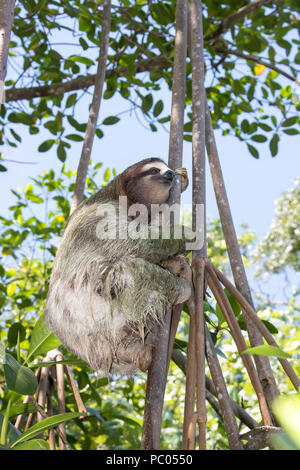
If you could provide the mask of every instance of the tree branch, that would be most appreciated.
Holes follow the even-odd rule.
[[[222,20],[219,26],[215,31],[204,37],[204,41],[208,42],[212,41],[216,39],[222,34],[226,32],[229,28],[238,22],[242,20],[247,16],[262,7],[270,3],[277,3],[279,0],[256,0],[241,8],[231,15],[227,17]]]
[[[267,62],[259,57],[252,55],[243,53],[237,50],[235,50],[224,48],[217,47],[215,50],[218,54],[219,53],[227,55],[234,55],[243,59],[255,62],[256,63],[263,65],[267,68],[271,69],[284,76],[290,80],[300,84],[300,81],[291,75],[281,69],[275,65],[273,65],[268,62]]]
[[[50,85],[45,85],[33,87],[15,88],[11,88],[6,91],[6,102],[12,102],[22,100],[30,100],[36,98],[54,96],[68,92],[89,88],[95,84],[96,74],[92,74],[87,76],[83,76],[61,83],[54,83]],[[170,67],[172,63],[170,60],[163,56],[157,56],[150,59],[142,60],[136,63],[135,66],[136,73],[149,72],[153,70],[159,70]],[[109,78],[113,76],[122,76],[128,73],[128,68],[123,66],[115,69],[110,69],[106,71],[105,78]]]
[[[83,198],[84,191],[89,162],[93,144],[102,95],[103,88],[105,80],[105,74],[109,41],[109,37],[111,21],[111,0],[105,0],[103,4],[103,15],[101,32],[100,49],[99,57],[92,103],[90,109],[81,156],[78,167],[75,186],[74,195],[72,200],[71,213],[76,209],[81,202]]]

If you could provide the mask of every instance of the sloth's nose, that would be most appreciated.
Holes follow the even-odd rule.
[[[169,170],[165,172],[164,177],[171,180],[175,177],[175,172],[173,170]]]

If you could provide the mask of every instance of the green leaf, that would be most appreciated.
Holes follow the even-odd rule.
[[[10,354],[6,354],[4,362],[4,373],[6,381],[7,387],[12,390],[23,395],[32,395],[35,391],[37,385],[37,381],[36,377],[32,371],[28,368],[19,364]]]
[[[120,118],[116,116],[110,116],[108,117],[103,120],[103,124],[106,125],[111,125],[115,124],[120,121]]]
[[[5,351],[5,346],[0,340],[0,363],[1,365],[4,361],[6,352]]]
[[[289,354],[283,351],[279,348],[274,346],[268,345],[261,345],[263,346],[258,346],[250,348],[249,348],[245,351],[243,351],[243,354],[249,354],[264,355],[269,357],[273,357],[274,356],[280,358],[289,358],[293,357]]]
[[[94,61],[86,57],[85,57],[74,55],[71,56],[67,59],[70,60],[73,62],[78,62],[87,65],[87,67],[94,65]]]
[[[258,125],[260,128],[267,132],[271,131],[272,129],[272,127],[265,123],[263,123],[259,122]]]
[[[77,100],[77,94],[75,93],[71,94],[67,99],[66,104],[66,108],[67,108],[71,107],[75,105]]]
[[[83,136],[76,134],[68,134],[70,135],[66,135],[65,137],[70,140],[73,141],[79,142],[84,140]]]
[[[50,450],[48,442],[42,439],[33,439],[19,444],[14,447],[14,450]]]
[[[10,418],[22,414],[27,414],[31,413],[36,412],[36,409],[33,403],[31,402],[27,403],[21,403],[14,405],[12,405],[9,411],[9,416]],[[2,412],[4,414],[6,410],[7,409],[3,409]]]
[[[105,171],[104,176],[104,181],[107,182],[108,182],[109,178],[110,180],[111,175],[111,171],[108,167]]]
[[[86,18],[82,16],[80,16],[78,22],[79,26],[79,30],[85,32],[89,32],[91,29],[91,22]]]
[[[288,129],[283,129],[283,132],[288,135],[298,135],[299,133],[300,132],[296,129],[292,128]]]
[[[225,292],[230,303],[233,311],[237,318],[241,311],[241,307],[240,305],[232,294],[225,288],[224,291]]]
[[[300,449],[300,396],[299,394],[300,393],[288,396],[281,396],[275,399],[272,408],[281,426],[287,434],[291,442],[288,442],[289,446],[284,448]],[[276,437],[277,433],[273,436]]]
[[[261,143],[265,142],[267,141],[267,137],[263,135],[259,134],[254,134],[256,135],[251,136],[251,139],[256,142]]]
[[[162,100],[159,100],[155,105],[153,110],[153,114],[155,118],[156,117],[161,114],[162,110],[163,112],[164,105]]]
[[[81,37],[80,39],[79,37],[79,42],[84,50],[87,50],[89,47],[88,43]]]
[[[57,148],[57,155],[60,161],[64,162],[65,161],[67,156],[65,148],[65,146],[61,140]]]
[[[13,129],[10,129],[10,131],[15,139],[19,142],[21,142],[22,139],[21,138]]]
[[[263,320],[262,321],[270,332],[270,333],[274,334],[278,334],[278,329],[270,322],[266,320],[261,319]]]
[[[215,313],[218,319],[218,325],[220,328],[222,324],[225,323],[225,319],[221,310],[218,304],[216,305],[216,309]]]
[[[69,420],[82,416],[82,413],[76,412],[68,412],[46,418],[40,422],[34,425],[29,429],[22,434],[13,444],[10,448],[14,448],[18,444],[33,438],[39,434],[47,430],[57,426]]]
[[[15,346],[17,344],[18,336],[19,333],[20,337],[20,342],[24,340],[26,335],[26,331],[24,327],[21,323],[17,322],[18,323],[15,323],[9,328],[7,336],[8,342],[8,346],[11,347]]]
[[[18,439],[21,434],[22,433],[13,426],[9,421],[8,423],[6,435],[6,444],[7,446],[11,446],[16,439]],[[2,429],[2,428],[4,417],[2,413],[0,413],[0,429]]]
[[[29,358],[33,355],[44,354],[50,350],[57,347],[61,344],[59,340],[47,327],[44,321],[43,315],[38,320],[34,328],[32,333],[30,345],[26,360],[28,362]]]
[[[45,141],[38,147],[38,151],[41,152],[45,152],[49,150],[53,145],[55,141],[53,139],[49,139]]]
[[[0,172],[6,172],[7,170],[7,169],[4,165],[0,164]]]
[[[274,134],[269,144],[272,157],[276,156],[278,152],[278,148],[279,136],[278,134]]]
[[[86,124],[84,123],[82,124],[78,123],[78,121],[71,116],[67,116],[67,119],[70,125],[76,129],[77,131],[81,132],[85,132],[86,128]]]
[[[148,112],[151,108],[153,104],[153,98],[152,94],[149,94],[144,97],[143,96],[141,108],[144,113],[148,113]]]
[[[253,157],[258,159],[259,157],[259,153],[257,149],[253,146],[252,145],[247,143],[247,146],[249,151]]]
[[[6,410],[4,416],[1,429],[0,442],[1,445],[5,446],[6,444],[7,438],[6,440],[8,426],[9,420],[9,416],[11,404],[11,398],[9,398]]]
[[[9,284],[8,284],[6,288],[6,292],[9,297],[13,296],[16,290],[17,286],[15,283],[11,283]]]
[[[281,124],[283,128],[284,127],[289,127],[297,123],[299,119],[298,116],[295,116],[291,117],[287,119]]]
[[[104,134],[103,131],[99,128],[97,128],[95,132],[97,137],[100,139],[103,138]]]
[[[244,133],[248,133],[249,129],[249,124],[248,120],[244,119],[241,123],[241,128]]]

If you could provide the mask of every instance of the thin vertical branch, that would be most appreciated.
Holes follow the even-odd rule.
[[[190,33],[191,53],[192,75],[192,142],[193,164],[193,186],[192,190],[193,200],[193,230],[199,229],[196,225],[197,220],[196,213],[197,209],[201,204],[204,208],[204,223],[203,230],[204,242],[201,249],[193,252],[193,260],[197,256],[201,256],[206,257],[206,192],[205,169],[205,103],[206,99],[204,83],[204,67],[203,44],[202,9],[202,2],[198,0],[191,0],[190,7]]]
[[[193,296],[191,297],[187,303],[190,315],[189,327],[188,348],[187,353],[186,376],[185,403],[184,408],[183,434],[182,447],[183,450],[195,450],[195,422],[194,417],[195,411],[195,395],[196,373],[195,330],[196,332],[195,317],[195,309]]]
[[[170,327],[171,309],[169,309],[165,318],[163,325],[158,330],[153,355],[152,363],[149,369],[148,374],[146,393],[144,415],[143,422],[142,441],[141,446],[142,450],[158,450],[160,446],[160,436],[162,413],[164,397],[167,370],[166,369],[167,366],[166,361],[168,350],[169,331]]]
[[[169,151],[168,166],[174,170],[182,167],[183,143],[186,82],[186,68],[187,46],[188,24],[188,0],[177,0],[176,9],[176,25],[175,46],[173,74],[172,95],[171,117],[170,126]],[[182,310],[182,305],[177,305],[172,311],[169,339],[168,364],[169,364],[174,341]],[[181,184],[180,177],[176,177],[176,179],[170,195],[169,201],[169,205],[180,204],[181,194]],[[179,211],[171,212],[171,223],[180,223],[180,216]]]
[[[245,410],[236,403],[233,399],[229,398],[230,404],[236,417],[244,424],[250,429],[252,429],[259,426],[258,422],[253,419]],[[221,411],[218,403],[213,397],[217,397],[217,392],[215,387],[213,383],[210,378],[206,376],[206,399],[212,406],[221,417]],[[187,359],[185,354],[176,349],[174,349],[172,353],[172,359],[182,371],[186,374],[187,366]]]
[[[196,293],[195,298],[195,358],[197,366],[196,371],[197,397],[196,402],[197,416],[197,420],[199,431],[199,450],[205,450],[206,446],[206,401],[205,397],[206,393],[205,382],[205,324],[203,312],[204,285],[205,267],[205,259],[201,257],[197,257],[193,266],[194,272],[193,279]]]
[[[246,314],[250,317],[266,340],[270,345],[280,348],[269,331],[264,324],[257,315],[255,311],[249,303],[231,283],[215,266],[214,268],[216,274],[219,279],[228,290],[236,299],[244,310]],[[283,358],[278,358],[285,372],[291,381],[296,390],[297,391],[300,386],[300,381],[289,362]]]
[[[49,430],[48,436],[49,442],[49,446],[50,450],[56,450],[55,434],[55,430],[52,428],[50,429]],[[47,399],[47,416],[49,417],[53,415],[53,410],[52,397],[48,396]]]
[[[188,0],[177,0],[176,9],[176,26],[175,49],[173,75],[172,96],[171,118],[170,127],[169,150],[169,156],[168,163],[169,167],[175,169],[182,166],[183,140],[185,100],[186,80],[187,33],[188,27]],[[176,183],[172,189],[170,201],[171,204],[180,203],[181,185],[178,177]]]
[[[39,406],[43,409],[44,409],[46,401],[47,392],[49,375],[49,368],[46,366],[41,368],[40,378],[36,395],[36,400]],[[37,421],[39,422],[43,420],[43,418],[42,414],[38,412],[37,415]],[[49,362],[50,359],[49,359],[47,355],[43,360],[43,362]]]
[[[4,101],[4,84],[7,68],[7,63],[9,47],[9,44],[14,15],[15,0],[1,0],[0,5],[0,108]]]
[[[56,364],[57,391],[58,414],[65,413],[65,407],[64,384],[64,368],[63,364]],[[66,448],[65,441],[66,443],[66,435],[65,424],[63,423],[58,426],[60,433],[64,438],[59,437],[59,450],[65,450]],[[63,358],[62,354],[57,354],[55,361],[62,361]]]
[[[211,337],[210,333],[205,324],[206,350],[206,354],[208,365],[210,370],[220,407],[222,417],[228,439],[229,446],[231,450],[242,450],[243,446],[239,438],[239,434],[233,410],[228,393],[223,375]]]
[[[72,373],[69,366],[68,365],[64,365],[64,369],[68,378],[77,406],[79,412],[82,413],[86,414],[88,412],[87,411],[84,404],[82,400],[78,389]]]
[[[192,142],[193,172],[193,186],[192,190],[193,198],[193,231],[203,230],[203,245],[192,252],[193,266],[193,279],[195,291],[195,347],[197,398],[197,420],[199,428],[199,449],[203,451],[206,447],[206,438],[205,434],[206,420],[205,377],[205,338],[203,308],[204,286],[204,261],[207,255],[206,248],[206,192],[205,169],[205,88],[204,83],[205,75],[203,45],[202,2],[198,0],[191,0],[189,15],[192,75]],[[199,227],[198,216],[198,211],[201,205],[204,209],[203,227]]]
[[[208,283],[218,303],[231,332],[239,353],[248,373],[250,379],[257,396],[263,420],[265,425],[272,425],[272,420],[267,405],[263,392],[263,390],[253,363],[251,357],[241,353],[247,349],[247,346],[235,316],[228,299],[222,288],[210,262],[205,263],[208,276]]]
[[[166,313],[163,326],[159,329],[156,340],[156,346],[153,352],[153,359],[148,374],[143,426],[142,443],[142,449],[159,449],[162,413],[165,389],[169,363],[169,355],[170,343],[175,335],[180,315],[173,316],[173,323],[171,328],[171,322],[172,310],[168,309]],[[184,114],[186,70],[187,28],[187,22],[188,0],[177,0],[176,9],[176,29],[173,83],[170,136],[169,149],[169,166],[175,168],[181,166],[182,158]],[[180,202],[180,183],[177,182],[171,196],[170,204],[176,203]],[[172,329],[172,338],[169,338],[170,329]]]
[[[90,108],[89,115],[80,161],[78,167],[74,193],[72,202],[71,213],[76,209],[81,202],[83,198],[87,172],[93,144],[99,112],[105,78],[106,66],[109,41],[109,37],[111,20],[111,0],[104,0],[103,5],[103,12],[100,45],[100,51],[93,95],[92,103]]]
[[[230,208],[221,167],[213,130],[210,113],[207,103],[206,104],[206,146],[214,188],[224,235],[232,271],[235,283],[238,290],[254,309],[254,306],[244,266],[241,255]],[[258,373],[266,398],[267,402],[270,407],[274,399],[278,394],[276,384],[268,358],[264,356],[255,356],[255,361]],[[255,346],[263,344],[261,335],[255,326],[252,320],[243,312],[251,346]]]

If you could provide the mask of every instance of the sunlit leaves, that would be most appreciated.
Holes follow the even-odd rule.
[[[7,386],[10,390],[14,391],[22,395],[32,395],[35,391],[37,384],[37,380],[33,372],[27,367],[21,365],[16,361],[12,355],[6,353],[4,360],[4,366],[3,364],[5,378]]]
[[[300,248],[300,178],[296,177],[293,188],[285,191],[276,203],[275,216],[269,231],[265,238],[257,246],[254,258],[260,269],[267,270],[275,273],[283,271],[285,267],[290,266],[296,271],[300,271],[300,257],[299,259]]]
[[[57,337],[50,331],[45,324],[43,316],[41,316],[37,322],[32,332],[31,340],[30,345],[26,359],[27,361],[33,356],[44,354],[50,350],[55,348],[61,344]]]

